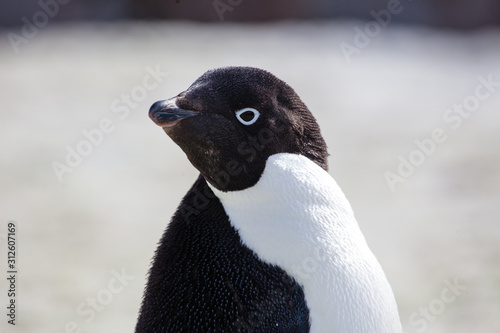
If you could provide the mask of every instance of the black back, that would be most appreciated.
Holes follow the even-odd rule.
[[[247,247],[243,244],[237,232],[231,225],[222,205],[208,186],[201,175],[183,199],[162,238],[156,253],[149,277],[138,322],[136,328],[136,332],[284,332],[309,332],[309,313],[302,289],[295,280],[278,267],[263,262]]]

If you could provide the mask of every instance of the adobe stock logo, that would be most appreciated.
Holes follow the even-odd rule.
[[[71,0],[39,0],[37,3],[41,9],[32,15],[31,19],[25,16],[20,19],[24,23],[19,34],[11,32],[6,35],[16,55],[20,50],[20,46],[27,43],[38,35],[39,30],[45,27],[49,23],[50,19],[55,17],[60,12],[60,5],[65,5]]]
[[[113,116],[118,118],[113,121],[112,117],[103,117],[94,128],[88,129],[86,128],[81,130],[83,138],[73,145],[66,145],[66,157],[62,162],[55,160],[51,163],[52,168],[58,180],[62,183],[66,174],[70,174],[83,163],[84,159],[90,155],[96,147],[100,146],[103,142],[105,137],[114,131],[118,123],[125,120],[129,115],[131,110],[137,107],[139,102],[145,100],[149,92],[159,87],[159,86],[170,73],[162,71],[158,64],[155,69],[149,66],[144,69],[147,73],[139,84],[130,89],[129,93],[123,93],[117,98],[111,102],[110,109],[113,114]]]
[[[420,140],[414,140],[415,147],[406,157],[401,154],[397,157],[398,165],[396,172],[388,171],[384,173],[384,177],[391,191],[394,192],[398,183],[404,183],[409,177],[413,175],[417,167],[423,165],[425,161],[437,151],[438,146],[448,140],[448,136],[445,129],[441,127],[436,127],[430,131],[430,136]],[[483,75],[478,77],[479,82],[474,89],[474,93],[466,97],[459,103],[454,103],[452,107],[448,109],[443,113],[442,118],[445,123],[450,126],[452,130],[458,130],[462,125],[465,119],[467,119],[480,108],[481,103],[489,99],[497,90],[500,86],[500,82],[493,79],[493,75],[491,73],[486,79]]]
[[[212,4],[218,16],[220,21],[224,21],[224,13],[228,11],[231,12],[244,1],[242,0],[228,0],[222,1],[224,0],[213,0]]]
[[[412,313],[409,318],[410,324],[411,326],[416,328],[419,333],[424,332],[429,327],[429,323],[436,321],[437,317],[442,314],[449,305],[454,302],[467,290],[466,286],[459,283],[458,278],[454,278],[453,283],[448,280],[443,281],[446,287],[441,290],[440,296],[432,300],[431,300],[427,306],[420,307],[418,312]]]
[[[354,27],[355,34],[353,40],[353,44],[342,42],[339,46],[348,64],[352,62],[352,56],[355,54],[360,54],[362,50],[369,46],[373,39],[377,38],[382,32],[386,28],[390,25],[394,16],[401,13],[404,8],[400,0],[389,0],[387,4],[387,8],[377,11],[371,9],[370,14],[374,19],[366,23],[363,29],[357,26]]]
[[[106,307],[112,303],[116,296],[124,291],[127,286],[135,279],[135,276],[129,275],[125,272],[125,267],[121,271],[115,270],[111,271],[113,277],[109,279],[107,285],[92,296],[89,296],[76,307],[75,313],[78,317],[77,320],[71,320],[66,322],[63,326],[63,331],[59,331],[62,333],[80,333],[84,332],[85,325],[91,323]]]

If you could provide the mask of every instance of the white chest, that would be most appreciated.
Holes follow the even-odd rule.
[[[349,203],[332,177],[317,165],[304,156],[292,154],[277,154],[269,157],[263,175],[256,185],[243,191],[225,192],[212,188],[221,201],[233,225],[239,232],[242,241],[264,261],[278,265],[297,280],[303,287],[311,318],[311,332],[340,332],[344,333],[379,332],[389,333],[402,332],[396,305],[392,291],[378,262],[369,249],[355,219]]]

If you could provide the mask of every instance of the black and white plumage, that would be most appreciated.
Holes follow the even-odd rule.
[[[169,100],[157,102],[151,107],[150,116],[180,147],[201,174],[183,199],[160,241],[149,276],[136,332],[401,332],[397,309],[391,289],[380,266],[366,244],[347,200],[327,171],[327,149],[315,119],[290,86],[266,71],[247,67],[228,67],[210,71],[201,76],[188,90]]]

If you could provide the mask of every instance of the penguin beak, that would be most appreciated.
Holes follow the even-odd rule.
[[[149,111],[149,117],[158,125],[162,127],[171,127],[183,119],[199,115],[197,112],[181,109],[177,107],[176,102],[176,98],[171,98],[171,99],[159,101],[152,105]]]

